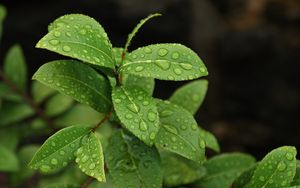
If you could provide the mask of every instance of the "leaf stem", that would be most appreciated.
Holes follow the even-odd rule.
[[[51,120],[46,116],[44,112],[34,101],[34,100],[25,93],[18,89],[18,87],[5,76],[4,72],[0,69],[0,78],[3,82],[3,83],[7,85],[11,90],[12,91],[18,95],[34,110],[38,117],[39,116],[51,129],[55,130],[55,129]]]
[[[95,132],[97,128],[98,129],[106,120],[108,120],[112,114],[113,111],[112,110],[104,116],[96,126],[92,128],[92,132]]]
[[[127,52],[124,48],[124,50],[121,55],[121,67],[122,65],[124,60]],[[122,85],[123,80],[123,76],[122,73],[119,73],[118,80],[119,85]]]
[[[81,186],[80,188],[86,188],[91,184],[94,179],[95,178],[89,177]]]

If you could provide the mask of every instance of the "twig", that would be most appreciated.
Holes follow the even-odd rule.
[[[93,179],[92,177],[89,177],[81,186],[80,188],[86,188],[92,183]]]
[[[124,50],[121,55],[121,65],[122,65],[126,55],[126,51]],[[123,78],[122,73],[119,73],[119,76],[118,81],[119,85],[122,85]]]
[[[103,119],[101,119],[99,123],[94,127],[92,128],[92,132],[95,132],[97,128],[98,129],[106,120],[108,120],[112,114],[113,111],[112,110],[104,116]]]
[[[5,75],[3,71],[0,68],[0,78],[4,83],[5,84],[15,93],[21,97],[35,112],[40,118],[44,120],[47,125],[52,129],[55,129],[50,119],[45,115],[43,111],[27,94],[19,90],[16,85],[9,80]]]

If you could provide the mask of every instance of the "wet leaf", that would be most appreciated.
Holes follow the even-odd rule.
[[[138,87],[142,89],[147,92],[149,96],[152,96],[154,90],[155,84],[155,80],[153,78],[141,77],[133,75],[126,75],[124,79],[124,83],[125,87]]]
[[[298,159],[296,162],[296,173],[291,184],[291,185],[296,186],[300,186],[300,162]]]
[[[216,152],[220,152],[220,147],[218,142],[216,138],[213,134],[208,131],[204,130],[205,129],[200,128],[200,134],[205,141],[206,145],[206,147],[211,149],[215,151]]]

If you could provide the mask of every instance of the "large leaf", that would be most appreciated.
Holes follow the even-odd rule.
[[[4,6],[0,5],[0,42],[1,40],[3,28],[3,26],[2,25],[4,20],[6,16],[6,8]]]
[[[49,99],[45,106],[45,114],[48,116],[55,116],[60,114],[64,112],[70,108],[74,102],[73,99],[67,96],[60,94],[56,94],[56,95]]]
[[[202,177],[206,174],[206,169],[204,168],[199,164],[175,154],[167,152],[161,152],[160,154],[162,162],[164,181],[164,185],[165,185],[169,187],[177,186],[187,184],[189,184]]]
[[[197,54],[190,49],[180,44],[158,44],[154,45],[151,45],[144,47],[139,48],[130,53],[127,57],[125,64],[121,65],[121,70],[123,73],[132,74],[144,77],[151,77],[163,80],[190,80],[198,78],[204,76],[208,75],[207,69]]]
[[[43,172],[49,172],[55,169],[66,166],[68,162],[69,162],[75,158],[74,153],[80,146],[83,136],[87,135],[90,130],[87,126],[82,125],[80,126],[72,126],[61,130],[56,133],[47,139],[35,155],[30,163],[30,167],[35,169],[39,169]]]
[[[196,121],[190,113],[184,109],[176,105],[172,104],[168,101],[156,100],[159,113],[160,123],[160,129],[157,135],[156,141],[156,145],[165,149],[166,150],[176,153],[184,157],[197,162],[203,162],[205,158],[205,147],[206,145],[204,140],[201,136]]]
[[[117,115],[125,127],[136,136],[144,142],[149,145],[153,145],[157,133],[159,129],[159,121],[158,114],[155,102],[145,91],[137,87],[128,88],[122,87],[117,87],[113,89],[112,96],[114,107]]]
[[[205,97],[207,89],[208,84],[207,80],[196,80],[185,85],[176,90],[170,98],[169,100],[174,104],[176,104],[184,108],[190,112],[190,113],[195,114],[201,105]]]
[[[284,146],[273,150],[265,156],[262,160],[257,166],[250,181],[244,188],[259,188],[263,187],[265,188],[284,187],[289,186],[291,182],[292,182],[296,172],[296,156],[297,150],[293,147],[288,146]]]
[[[4,63],[4,72],[7,78],[17,86],[19,90],[25,91],[25,90],[27,86],[27,69],[24,56],[21,47],[18,45],[14,45],[14,46],[10,48],[5,58]]]
[[[33,78],[52,88],[56,89],[62,93],[67,95],[82,103],[89,105],[95,109],[100,112],[106,112],[110,111],[111,106],[110,93],[110,86],[107,80],[93,69],[87,65],[81,63],[76,61],[64,60],[57,60],[46,64],[39,68],[39,70],[34,74]]]
[[[112,177],[113,182],[118,188],[139,187],[143,188],[156,187],[162,187],[162,173],[160,168],[160,164],[159,155],[157,151],[154,147],[149,147],[135,137],[127,135],[120,131],[113,135],[109,146],[107,150],[107,165],[109,172]]]
[[[45,85],[37,81],[33,81],[32,83],[31,92],[33,98],[36,103],[40,103],[47,99],[51,96],[55,94],[56,91],[49,87],[48,87]]]
[[[49,33],[45,36],[35,45],[39,48],[43,48],[67,56],[78,59],[84,62],[89,63],[93,65],[102,67],[106,67],[114,69],[114,63],[115,61],[113,57],[111,44],[106,33],[100,24],[92,18],[84,15],[78,14],[69,14],[61,17],[54,21],[49,27]]]
[[[206,167],[207,172],[206,176],[199,180],[199,185],[203,188],[226,188],[230,187],[236,178],[242,173],[249,168],[255,163],[255,159],[252,156],[240,153],[229,153],[227,154],[222,154],[212,158],[206,162],[204,164],[205,169]]]
[[[300,161],[298,160],[297,159],[296,166],[296,173],[292,182],[291,185],[296,186],[300,186]]]
[[[2,126],[12,124],[22,120],[31,116],[35,113],[34,112],[32,108],[26,104],[13,102],[5,101],[4,101],[0,110],[0,126]]]
[[[18,170],[19,168],[19,163],[16,154],[12,151],[0,145],[0,173],[1,171],[8,172],[13,172]]]
[[[99,181],[101,182],[105,182],[106,181],[104,169],[104,160],[102,148],[100,141],[96,136],[95,133],[91,133],[85,137],[84,138],[81,147],[77,150],[75,154],[76,156],[76,160],[75,160],[81,170],[86,174],[95,178]]]
[[[130,75],[125,75],[124,82],[125,87],[138,87],[142,89],[147,92],[149,96],[152,96],[154,90],[155,84],[155,80],[152,78],[142,77],[129,74]]]

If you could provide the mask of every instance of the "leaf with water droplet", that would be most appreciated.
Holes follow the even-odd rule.
[[[197,185],[202,187],[205,188],[219,188],[230,187],[236,178],[242,173],[246,170],[250,168],[255,163],[255,159],[251,156],[246,154],[238,153],[226,153],[213,157],[204,163],[203,165],[206,169],[207,170],[207,174],[196,183]]]
[[[7,148],[0,145],[0,151],[1,155],[0,160],[0,171],[5,172],[14,172],[18,170],[19,168],[19,162],[17,157],[15,153]]]
[[[11,47],[6,55],[4,62],[4,68],[3,66],[4,72],[5,74],[8,79],[16,85],[18,89],[24,92],[26,90],[27,86],[27,68],[25,60],[22,49],[20,45],[15,45]]]
[[[257,163],[253,164],[250,168],[246,170],[241,174],[239,176],[234,182],[234,188],[244,188],[245,185],[248,184],[252,177],[255,170],[257,166]]]
[[[114,107],[117,115],[122,122],[123,126],[148,145],[152,145],[154,143],[155,135],[153,138],[153,134],[156,135],[159,129],[159,120],[156,105],[152,98],[143,90],[138,87],[126,87],[120,86],[122,87],[117,87],[113,89],[112,96]],[[149,102],[146,106],[144,102],[145,101]],[[152,114],[151,115],[150,119],[148,114]],[[130,113],[131,117],[128,116]],[[152,136],[150,136],[152,132]]]
[[[60,94],[56,94],[56,95],[49,99],[46,104],[45,107],[45,114],[48,116],[56,116],[62,113],[71,108],[72,104],[74,103],[73,99],[67,96]]]
[[[129,74],[130,75],[124,75],[124,76],[123,80],[125,87],[138,87],[142,89],[147,92],[149,96],[152,96],[154,90],[155,84],[155,80],[153,78],[141,77]]]
[[[81,63],[77,61],[67,60],[56,60],[48,63],[39,68],[38,71],[34,74],[33,79],[37,80],[46,85],[66,95],[67,95],[80,102],[88,105],[92,107],[97,111],[106,113],[110,111],[112,105],[110,96],[111,90],[110,86],[108,82],[103,76],[99,74],[92,68],[87,65]]]
[[[157,135],[155,142],[156,146],[162,147],[164,149],[178,154],[188,159],[193,160],[200,163],[205,160],[205,143],[200,145],[199,142],[203,143],[197,124],[193,116],[189,112],[182,108],[167,101],[157,100],[156,99],[160,119],[160,123],[161,127]],[[172,137],[176,138],[176,141],[171,139]],[[166,116],[164,112],[169,112]]]
[[[179,44],[157,44],[139,48],[128,54],[120,70],[124,73],[131,74],[144,77],[150,77],[163,80],[173,80],[171,81],[190,80],[195,79],[200,77],[208,75],[207,69],[202,61],[195,52],[183,45]],[[146,49],[150,49],[148,54]],[[181,55],[174,55],[173,53]]]
[[[85,15],[77,14],[70,14],[61,17],[55,20],[49,27],[49,33],[45,36],[37,43],[36,47],[46,49],[67,56],[71,57],[96,66],[109,68],[114,69],[115,60],[113,58],[112,50],[112,46],[106,33],[101,25],[97,21],[92,18]]]
[[[89,135],[85,136],[80,147],[75,154],[76,158],[76,162],[81,170],[86,174],[95,178],[100,182],[104,182],[106,181],[104,168],[104,160],[102,148],[101,144],[99,139],[97,138],[95,133],[90,133]]]
[[[211,133],[210,132],[203,129],[199,127],[200,131],[201,138],[202,137],[205,141],[205,143],[206,147],[211,149],[215,151],[216,152],[220,152],[220,147],[218,142],[215,136]]]
[[[49,172],[62,167],[65,166],[64,163],[66,164],[75,159],[74,153],[80,146],[82,138],[90,132],[90,127],[83,125],[79,125],[77,126],[71,126],[63,129],[59,131],[47,139],[34,156],[29,165],[30,167],[35,169],[39,169],[43,172]],[[61,151],[65,151],[63,155]]]
[[[184,85],[176,90],[172,95],[169,100],[174,104],[176,104],[184,108],[190,112],[190,113],[195,114],[201,105],[205,97],[207,90],[208,85],[208,81],[206,80],[198,80],[191,82]]]
[[[273,150],[264,157],[258,164],[255,170],[251,179],[248,184],[243,187],[248,188],[258,188],[262,187],[266,188],[281,187],[285,187],[289,186],[291,182],[292,182],[296,172],[296,154],[297,152],[295,147],[288,146],[284,146]]]
[[[162,187],[162,172],[160,166],[160,162],[159,155],[155,147],[150,147],[148,146],[132,135],[119,131],[114,134],[111,139],[106,153],[107,165],[109,172],[116,187],[120,188],[137,187],[147,188],[150,187]]]
[[[206,174],[206,169],[204,168],[199,164],[175,154],[167,152],[160,152],[161,159],[162,163],[164,181],[164,185],[165,185],[169,187],[173,187],[192,183]]]
[[[296,162],[296,173],[294,177],[292,182],[291,183],[292,186],[300,186],[300,162],[298,159]]]

